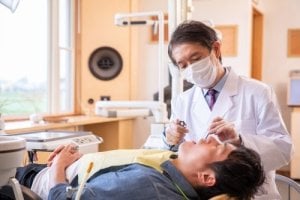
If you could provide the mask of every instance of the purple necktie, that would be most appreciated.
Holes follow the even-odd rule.
[[[209,97],[208,105],[209,105],[210,110],[212,110],[216,100],[216,90],[212,89],[209,89],[207,93]]]

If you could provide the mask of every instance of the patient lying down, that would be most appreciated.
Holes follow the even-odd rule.
[[[225,194],[236,199],[249,199],[254,196],[258,189],[264,183],[264,174],[259,155],[254,151],[248,148],[241,146],[237,147],[229,143],[222,143],[214,135],[210,135],[206,140],[202,139],[198,143],[190,142],[183,142],[180,146],[177,155],[170,151],[141,149],[137,150],[119,150],[82,155],[71,145],[63,146],[58,148],[50,155],[48,167],[43,168],[35,177],[32,183],[29,187],[44,199],[75,199],[76,192],[66,192],[66,188],[72,185],[74,189],[83,181],[83,177],[90,162],[94,163],[92,170],[81,194],[81,199],[110,199],[119,200],[129,199],[133,200],[150,199],[209,199],[218,195]],[[17,178],[19,178],[21,183],[28,182],[24,177],[24,169],[19,168],[17,174]]]

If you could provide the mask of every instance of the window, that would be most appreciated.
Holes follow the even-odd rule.
[[[52,114],[60,114],[73,112],[74,104],[74,77],[73,18],[73,0],[28,0],[20,2],[18,7],[14,13],[0,4],[0,53],[1,57],[0,62],[0,113],[5,116],[25,116],[33,113]]]

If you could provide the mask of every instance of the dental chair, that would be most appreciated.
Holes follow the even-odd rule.
[[[0,190],[0,199],[3,200],[17,200],[16,198],[12,187],[8,185],[4,185],[6,186],[2,186]],[[23,200],[42,200],[42,198],[40,197],[28,188],[24,186],[20,185],[23,198],[25,199]]]
[[[275,178],[276,184],[278,188],[280,194],[282,198],[282,200],[296,200],[300,199],[300,184],[288,177],[280,175],[281,174],[276,174]]]
[[[30,189],[20,185],[18,181],[14,178],[16,173],[16,168],[22,166],[23,159],[25,151],[26,144],[25,139],[19,137],[9,136],[0,136],[0,163],[1,161],[0,168],[0,199],[3,200],[42,200],[37,195],[30,190]]]

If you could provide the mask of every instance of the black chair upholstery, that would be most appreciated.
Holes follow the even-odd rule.
[[[7,185],[0,187],[0,199],[3,200],[15,200],[15,198],[12,187],[8,185]],[[24,200],[42,200],[42,198],[40,197],[28,188],[24,186],[21,185],[22,195],[23,193]]]

